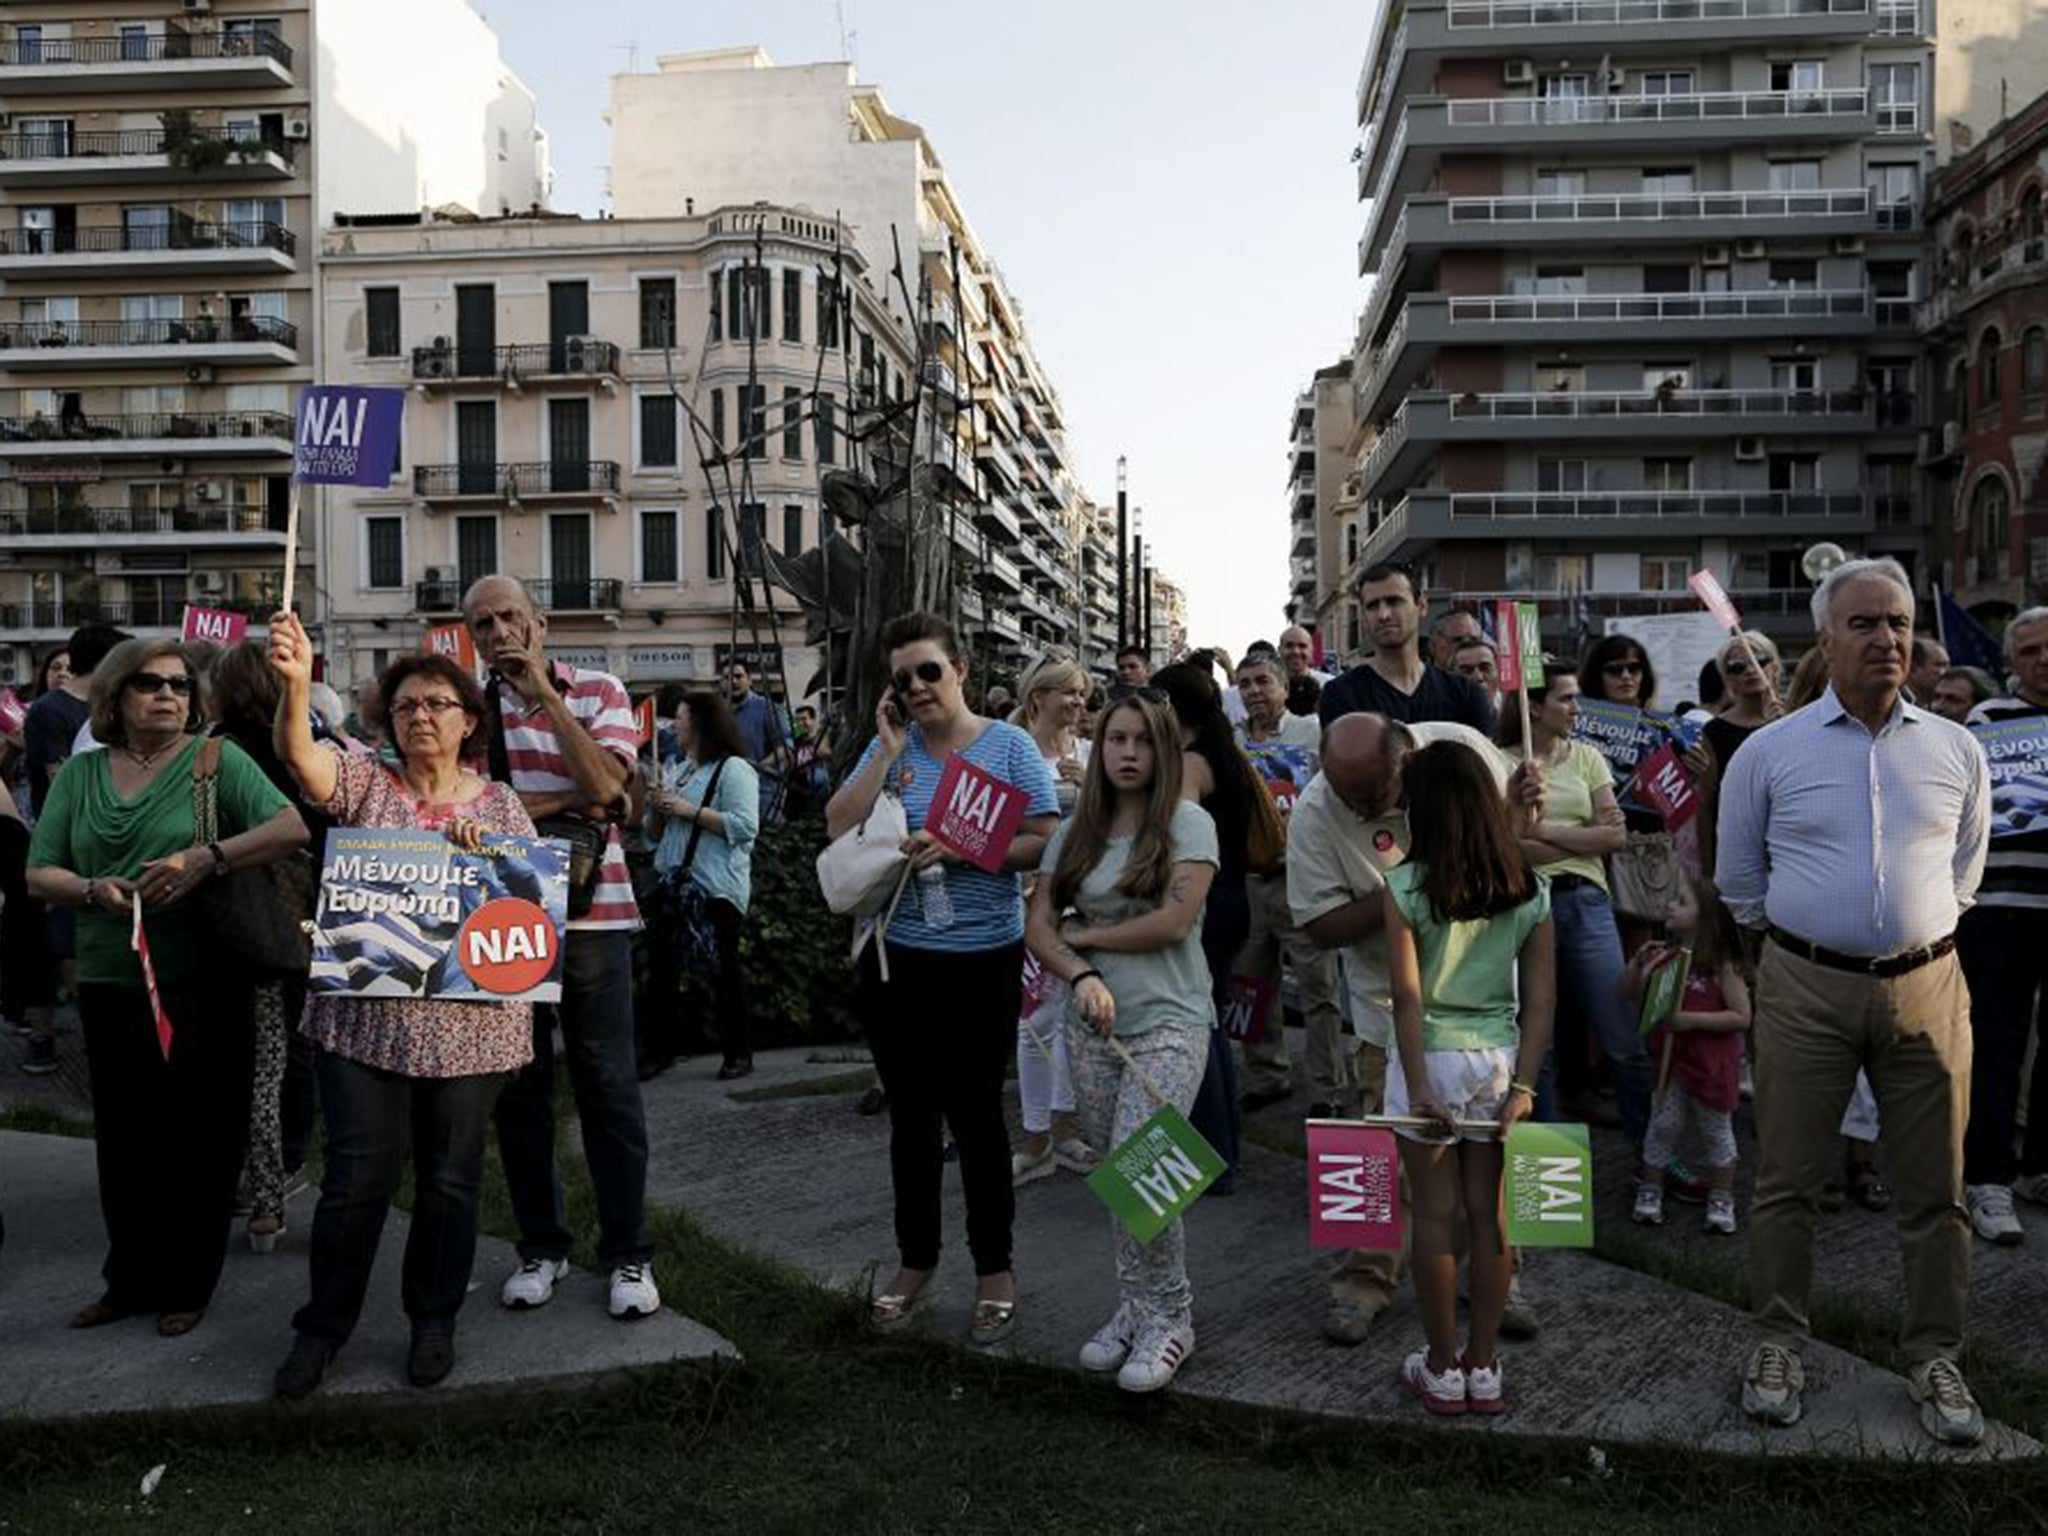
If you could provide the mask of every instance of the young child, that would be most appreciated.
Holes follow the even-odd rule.
[[[1688,868],[1672,899],[1666,924],[1676,944],[1651,943],[1631,958],[1623,979],[1623,994],[1639,1002],[1651,968],[1679,947],[1693,951],[1684,993],[1671,1018],[1654,1031],[1649,1042],[1652,1061],[1662,1062],[1669,1050],[1668,1082],[1661,1087],[1647,1132],[1632,1215],[1636,1223],[1663,1225],[1665,1171],[1677,1150],[1688,1119],[1697,1125],[1702,1140],[1708,1195],[1704,1226],[1709,1233],[1732,1235],[1737,1229],[1733,1187],[1737,1151],[1732,1118],[1739,1096],[1744,1034],[1751,1022],[1750,999],[1739,967],[1740,937],[1733,919],[1708,878]]]
[[[1496,1341],[1512,1275],[1502,1210],[1503,1141],[1510,1127],[1532,1113],[1535,1081],[1550,1044],[1556,996],[1549,888],[1521,852],[1493,772],[1469,746],[1449,741],[1429,744],[1410,758],[1404,773],[1410,835],[1410,859],[1386,875],[1385,928],[1398,1054],[1388,1073],[1387,1112],[1424,1117],[1430,1127],[1404,1130],[1403,1163],[1411,1191],[1411,1267],[1429,1346],[1406,1359],[1400,1380],[1433,1414],[1500,1413],[1506,1407]],[[1464,1353],[1457,1351],[1457,1221],[1461,1193],[1469,1229],[1469,1334]],[[1484,1129],[1461,1129],[1455,1122],[1486,1121]]]
[[[1202,1081],[1215,1015],[1200,929],[1206,898],[1219,861],[1216,826],[1207,812],[1183,797],[1179,724],[1168,705],[1136,696],[1116,702],[1102,718],[1074,815],[1060,826],[1046,847],[1027,916],[1027,943],[1046,970],[1072,988],[1070,1054],[1084,1135],[1105,1153],[1130,1137],[1158,1106],[1157,1092],[1186,1114]],[[1119,1387],[1141,1393],[1166,1386],[1195,1345],[1182,1223],[1176,1220],[1145,1246],[1115,1222],[1119,1307],[1079,1351],[1083,1368],[1116,1373]]]

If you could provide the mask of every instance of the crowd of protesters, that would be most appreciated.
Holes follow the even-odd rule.
[[[1338,672],[1305,630],[1164,665],[1130,648],[1102,681],[1062,652],[986,689],[944,619],[911,613],[883,629],[872,739],[841,779],[815,709],[786,714],[736,661],[717,687],[665,689],[648,763],[621,679],[548,658],[545,620],[516,581],[487,577],[464,600],[485,682],[448,660],[408,656],[341,710],[295,618],[219,654],[87,628],[42,665],[19,737],[0,736],[13,797],[0,816],[0,986],[33,1073],[55,1068],[57,1002],[77,999],[95,1104],[107,1285],[74,1327],[146,1312],[171,1336],[202,1321],[238,1210],[258,1251],[274,1248],[319,1100],[326,1149],[305,1304],[275,1385],[285,1398],[312,1392],[357,1321],[386,1210],[409,1169],[417,1200],[403,1276],[415,1384],[446,1377],[475,1247],[485,1138],[495,1129],[520,1237],[501,1305],[547,1305],[574,1244],[555,1163],[556,1031],[592,1179],[609,1312],[634,1317],[658,1309],[644,1205],[649,1150],[640,1083],[715,1038],[724,1080],[752,1071],[753,1031],[741,947],[763,827],[819,813],[831,838],[857,835],[889,800],[917,830],[955,757],[1021,793],[1022,824],[992,872],[911,829],[896,901],[862,932],[855,999],[886,1103],[898,1267],[871,1298],[873,1325],[898,1330],[929,1309],[942,1246],[945,1167],[957,1164],[977,1285],[969,1337],[993,1345],[1016,1327],[1015,1192],[1064,1170],[1084,1175],[1163,1103],[1185,1112],[1225,1166],[1210,1195],[1232,1193],[1246,1118],[1306,1096],[1309,1119],[1390,1115],[1403,1136],[1410,1247],[1345,1253],[1330,1269],[1323,1332],[1339,1345],[1364,1340],[1409,1270],[1426,1333],[1401,1378],[1432,1413],[1499,1413],[1508,1403],[1498,1342],[1540,1329],[1501,1217],[1501,1137],[1520,1119],[1608,1120],[1631,1148],[1634,1221],[1663,1225],[1672,1199],[1698,1198],[1711,1234],[1747,1232],[1760,1340],[1741,1374],[1744,1407],[1767,1424],[1799,1418],[1816,1216],[1845,1198],[1898,1211],[1908,1281],[1904,1350],[1923,1423],[1938,1440],[1973,1443],[1983,1424],[1959,1366],[1970,1241],[2020,1242],[2014,1195],[2048,1204],[2048,1114],[2048,1055],[2032,1048],[2048,959],[2048,832],[1995,837],[1986,758],[1965,725],[2048,717],[2048,608],[2012,620],[2001,681],[1914,635],[1910,582],[1891,561],[1850,561],[1814,593],[1815,644],[1791,675],[1770,637],[1733,634],[1669,718],[1700,813],[1680,832],[1623,795],[1611,762],[1578,729],[1584,706],[1671,705],[1642,643],[1610,633],[1573,658],[1522,658],[1528,705],[1500,690],[1500,649],[1476,612],[1432,609],[1415,571],[1387,563],[1359,579],[1368,654]],[[208,892],[253,876],[289,905],[328,826],[419,827],[471,848],[487,832],[564,838],[576,852],[559,1006],[306,997],[304,976],[215,963]],[[1165,1386],[1196,1347],[1187,1246],[1178,1220],[1148,1243],[1116,1229],[1117,1307],[1079,1354],[1133,1392]],[[1637,1025],[1648,974],[1680,947],[1692,958],[1683,997],[1647,1039]],[[1738,1109],[1753,1097],[1756,1185],[1747,1219],[1737,1210]],[[131,941],[139,923],[175,1033],[166,1051]],[[637,895],[624,850],[631,830],[653,854]],[[1011,1137],[1004,1097],[1015,1064],[1023,1135]],[[636,931],[642,956],[655,1006],[635,1008]]]

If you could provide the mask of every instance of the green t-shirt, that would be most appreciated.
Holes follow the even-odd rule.
[[[1201,923],[1199,917],[1183,940],[1162,949],[1139,952],[1082,951],[1091,966],[1098,970],[1116,1003],[1115,1034],[1131,1036],[1168,1023],[1213,1027],[1215,1017],[1210,976],[1201,943]],[[1084,878],[1073,903],[1089,925],[1107,926],[1142,916],[1158,907],[1115,891],[1130,856],[1131,839],[1109,839],[1100,859]],[[1172,863],[1219,863],[1219,846],[1213,818],[1193,801],[1179,801],[1169,830]],[[1063,822],[1049,841],[1042,858],[1041,877],[1050,880],[1072,822]]]
[[[1386,889],[1414,933],[1422,982],[1425,1050],[1475,1050],[1516,1046],[1519,1038],[1517,1016],[1519,954],[1528,934],[1551,915],[1548,878],[1538,875],[1536,894],[1520,905],[1493,918],[1445,923],[1439,922],[1421,888],[1424,867],[1411,862],[1386,872]]]
[[[1574,827],[1594,826],[1594,794],[1600,788],[1613,788],[1613,768],[1591,742],[1573,739],[1562,760],[1544,769],[1546,792],[1544,821]],[[1540,865],[1541,873],[1552,876],[1568,874],[1585,877],[1605,891],[1608,887],[1604,862],[1599,856],[1581,855]],[[1518,764],[1526,756],[1522,747],[1507,749]]]
[[[175,755],[134,800],[123,800],[112,787],[110,750],[74,756],[57,775],[32,837],[29,865],[67,869],[88,878],[138,878],[143,864],[194,846],[192,758],[199,745],[197,737]],[[240,834],[270,819],[290,802],[237,745],[222,741],[217,782],[218,822],[222,838]],[[130,949],[130,922],[95,907],[77,913],[76,970],[80,981],[141,986],[140,962]],[[196,896],[174,907],[145,910],[145,926],[155,972],[160,980],[187,975],[199,961],[202,916]]]

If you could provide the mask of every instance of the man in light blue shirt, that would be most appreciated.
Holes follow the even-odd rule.
[[[1962,1346],[1971,1236],[1963,1205],[1963,1137],[1968,1116],[1971,1044],[1968,995],[1954,951],[1956,922],[1973,899],[1987,852],[1991,800],[1987,761],[1967,730],[1903,701],[1914,608],[1907,573],[1892,560],[1853,560],[1835,569],[1814,596],[1814,620],[1829,661],[1830,688],[1815,703],[1760,730],[1733,756],[1721,794],[1717,878],[1723,898],[1744,927],[1766,930],[1756,1008],[1756,1109],[1761,1155],[1750,1234],[1750,1289],[1763,1337],[1745,1369],[1744,1408],[1756,1420],[1786,1426],[1800,1418],[1817,1205],[1858,1069],[1865,1071],[1879,1102],[1897,1197],[1907,1292],[1903,1349],[1924,1428],[1944,1444],[1977,1444],[1984,1422],[1955,1361]]]

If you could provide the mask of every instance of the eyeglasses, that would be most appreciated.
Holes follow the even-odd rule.
[[[1603,674],[1609,676],[1640,676],[1644,670],[1643,663],[1636,661],[1612,661],[1603,666]]]
[[[464,706],[459,699],[444,696],[401,700],[393,705],[390,712],[394,719],[410,719],[423,712],[438,720],[453,711],[461,710]]]
[[[895,690],[900,693],[907,693],[914,679],[929,685],[936,685],[945,674],[945,667],[940,661],[927,660],[917,664],[914,669],[900,669],[893,674],[892,682]]]
[[[134,693],[154,696],[168,689],[174,696],[189,697],[193,690],[193,678],[188,674],[169,675],[140,672],[130,676],[126,681],[126,687]]]

